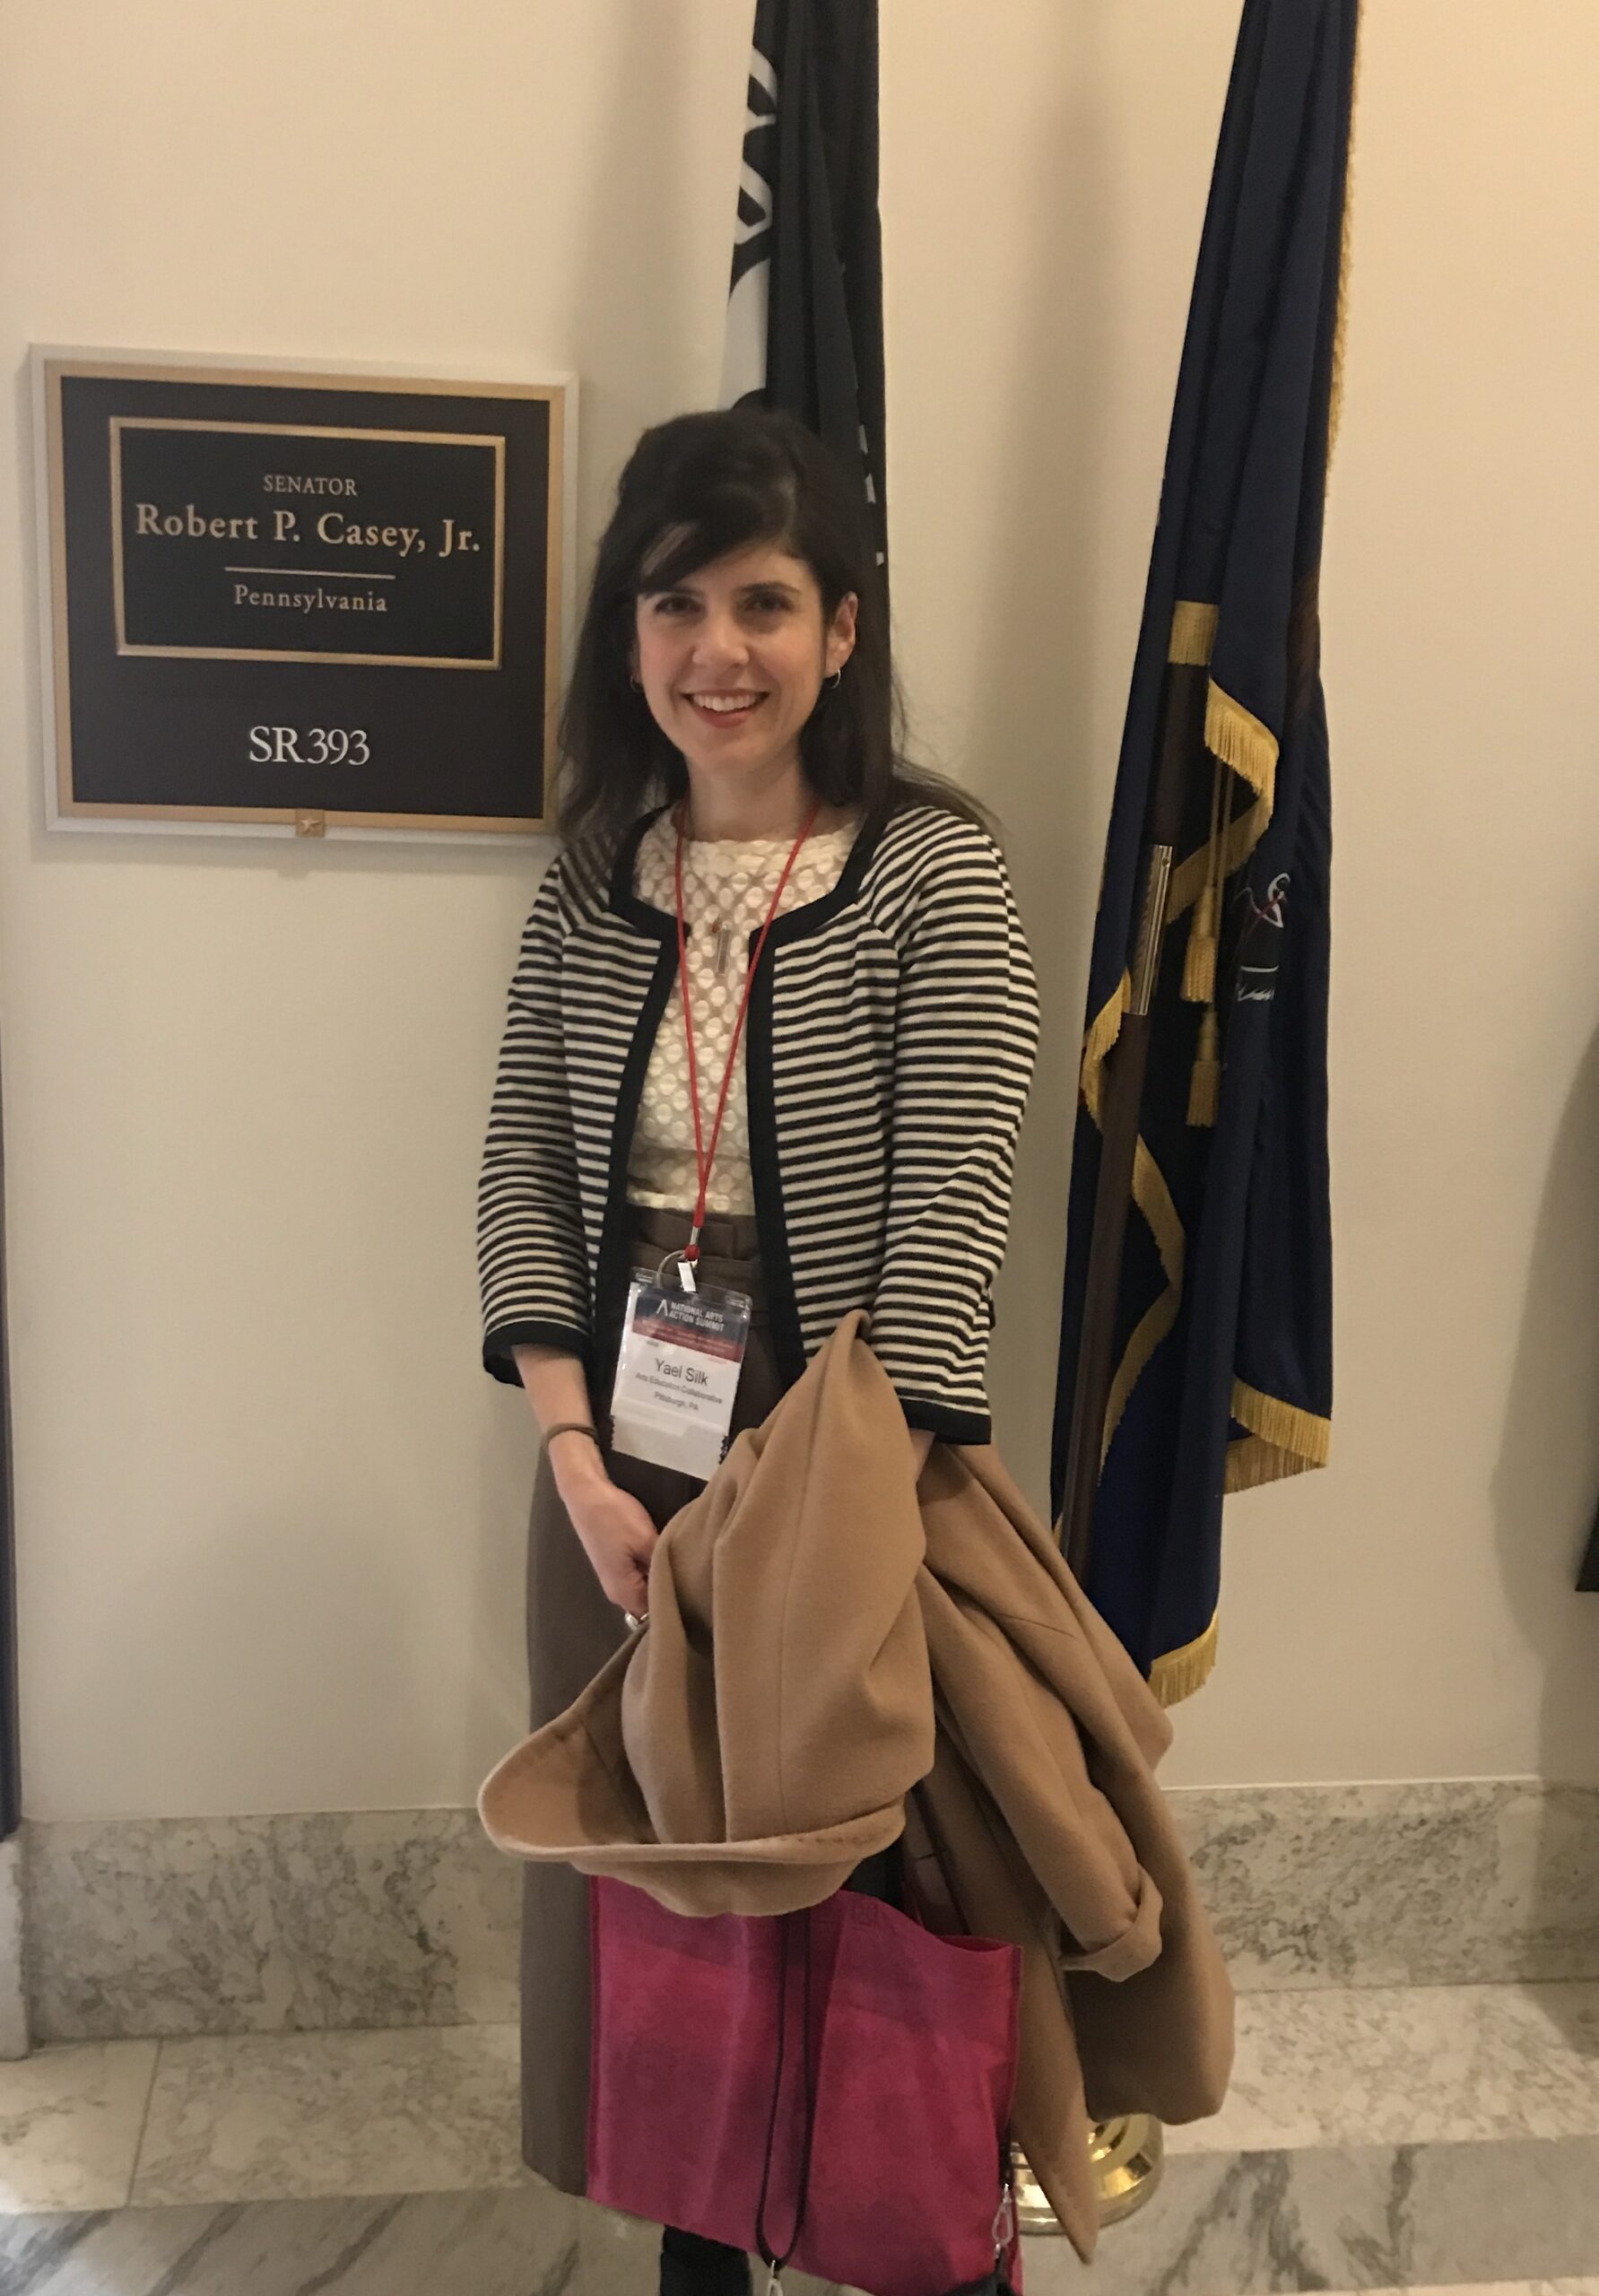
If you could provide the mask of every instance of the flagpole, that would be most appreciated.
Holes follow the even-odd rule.
[[[1134,942],[1128,957],[1129,1002],[1117,1038],[1104,1063],[1100,1152],[1076,1361],[1059,1535],[1068,1565],[1080,1583],[1086,1584],[1092,1550],[1094,1512],[1102,1461],[1105,1422],[1115,1365],[1117,1309],[1151,1031],[1151,1007],[1160,963],[1169,876],[1183,824],[1186,786],[1195,763],[1202,753],[1206,672],[1197,665],[1172,663],[1166,667],[1157,766],[1146,813],[1143,862],[1143,882]]]
[[[1162,952],[1170,874],[1182,830],[1186,788],[1195,763],[1201,757],[1207,672],[1196,665],[1169,662],[1165,669],[1157,764],[1146,812],[1138,923],[1128,957],[1129,1000],[1117,1037],[1104,1062],[1100,1150],[1075,1368],[1059,1535],[1069,1569],[1085,1585],[1092,1552],[1094,1512],[1102,1461],[1105,1422],[1116,1362],[1117,1312],[1151,1032],[1151,1011]],[[1162,2125],[1151,2114],[1118,2116],[1091,2126],[1090,2143],[1101,2225],[1111,2225],[1135,2213],[1154,2197],[1164,2170]],[[1017,2161],[1018,2214],[1023,2231],[1036,2233],[1059,2228],[1024,2160]]]

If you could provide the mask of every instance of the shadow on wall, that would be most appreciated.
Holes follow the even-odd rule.
[[[1111,326],[1117,241],[1101,20],[1093,9],[1062,13],[1060,56],[1038,65],[1062,93],[1043,118],[1035,178],[1039,194],[1027,204],[1029,322],[1018,334],[1011,372],[995,376],[994,420],[1009,461],[991,507],[992,530],[1006,541],[995,558],[973,632],[972,722],[1018,729],[1031,770],[996,779],[1005,853],[1038,972],[1042,1011],[1040,1057],[1019,1159],[1006,1274],[1002,1283],[991,1375],[998,1442],[1033,1503],[1047,1508],[1065,1208],[1084,988],[1113,757],[1096,757],[1091,709],[1102,532],[1107,515],[1106,442],[1111,370],[1101,349]]]
[[[1543,1194],[1492,1497],[1497,1544],[1508,1607],[1526,1641],[1545,1663],[1538,1774],[1553,1787],[1543,1804],[1530,1921],[1548,1949],[1535,1951],[1536,1963],[1556,1976],[1586,1932],[1599,1933],[1599,1827],[1594,1822],[1599,1795],[1599,1597],[1574,1591],[1578,1563],[1599,1498],[1599,1041],[1596,1035],[1578,1068],[1564,1110]],[[1596,1934],[1586,1936],[1585,1970],[1599,1944]]]
[[[715,404],[720,370],[723,300],[706,289],[706,265],[724,284],[731,253],[747,39],[730,48],[730,105],[708,101],[673,8],[599,11],[585,22],[584,39],[610,41],[608,134],[590,144],[582,241],[567,269],[570,305],[562,316],[561,338],[581,382],[578,496],[580,548],[578,604],[617,476],[641,429],[691,406]],[[704,138],[708,120],[728,121],[726,216],[713,243],[707,243],[689,191],[688,145]],[[695,312],[705,314],[706,337],[685,351],[685,327]],[[698,387],[663,389],[671,378],[694,373]]]

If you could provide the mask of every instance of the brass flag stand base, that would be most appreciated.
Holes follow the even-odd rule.
[[[1149,2115],[1132,2115],[1092,2126],[1090,2134],[1090,2157],[1095,2174],[1101,2226],[1110,2226],[1132,2215],[1153,2197],[1160,2183],[1163,2166],[1163,2135],[1160,2121]],[[1057,2235],[1062,2229],[1020,2148],[1012,2148],[1018,2225],[1024,2236]]]
[[[1091,2131],[1091,2159],[1096,2172],[1101,2225],[1112,2225],[1134,2213],[1154,2196],[1161,2178],[1164,2157],[1162,2124],[1151,2115],[1125,2116],[1097,2126]]]

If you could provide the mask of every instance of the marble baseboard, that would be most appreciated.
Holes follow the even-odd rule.
[[[24,1876],[28,1836],[24,1827],[0,1846],[0,2061],[25,2057],[30,2046],[25,1963]]]
[[[31,2019],[39,2040],[506,2022],[516,2018],[519,1870],[489,1845],[471,1809],[31,1824],[25,1904]]]
[[[1238,1989],[1534,1982],[1599,1977],[1599,1787],[1545,1785],[1534,1780],[1486,1780],[1188,1790],[1171,1799]]]
[[[41,2040],[502,2022],[516,2017],[518,1868],[490,1848],[470,1809],[226,1818],[30,1823],[23,1879],[31,2027]],[[1171,1797],[1240,1990],[1495,1983],[1599,1978],[1599,1790],[1508,1781],[1188,1790]]]

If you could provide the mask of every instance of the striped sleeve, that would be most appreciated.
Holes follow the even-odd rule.
[[[899,936],[900,976],[896,1007],[891,1149],[883,1268],[872,1309],[872,1344],[899,1393],[909,1423],[955,1443],[981,1443],[992,1439],[986,1378],[994,1284],[1006,1239],[1016,1144],[1038,1047],[1038,1005],[1032,966],[1002,857],[982,832],[960,824],[942,839],[913,887]]]
[[[479,1183],[478,1245],[484,1332],[483,1367],[502,1381],[520,1384],[512,1351],[517,1344],[539,1343],[583,1355],[590,1329],[588,1278],[561,1022],[561,978],[564,944],[573,918],[564,856],[548,870],[527,920],[511,986]]]

